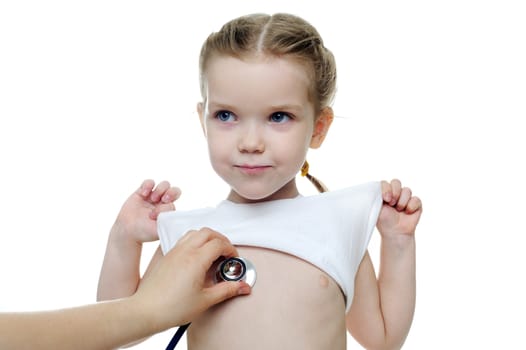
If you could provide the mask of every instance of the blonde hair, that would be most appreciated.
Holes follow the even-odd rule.
[[[295,15],[283,13],[278,13],[273,15],[261,14],[253,14],[239,17],[224,24],[219,31],[210,34],[203,44],[200,52],[199,67],[201,95],[206,101],[206,93],[204,85],[204,78],[209,61],[214,57],[224,55],[241,59],[261,54],[271,56],[292,58],[305,66],[312,79],[312,86],[308,96],[312,101],[317,116],[323,108],[330,106],[336,91],[336,66],[333,54],[324,46],[323,41],[317,30],[310,23]],[[324,191],[311,180],[322,193]]]

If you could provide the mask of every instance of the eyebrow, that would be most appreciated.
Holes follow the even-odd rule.
[[[298,104],[281,104],[277,105],[269,105],[264,108],[273,111],[292,111],[296,113],[301,113],[303,110],[303,106]],[[238,109],[234,105],[208,100],[208,109],[218,109],[233,110]]]
[[[235,106],[223,103],[213,101],[209,100],[207,104],[209,109],[212,107],[212,109],[222,109],[231,110],[236,109]]]
[[[301,112],[303,111],[303,107],[302,105],[292,104],[285,104],[283,105],[271,105],[270,108],[272,110],[278,110],[276,111],[285,110],[283,111],[291,110],[295,112]]]

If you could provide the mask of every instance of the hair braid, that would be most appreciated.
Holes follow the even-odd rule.
[[[329,190],[328,189],[320,180],[309,174],[309,165],[306,159],[301,169],[301,176],[303,176],[307,178],[316,188],[320,193],[326,192]]]

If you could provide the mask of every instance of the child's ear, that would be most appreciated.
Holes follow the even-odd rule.
[[[202,129],[205,136],[206,136],[206,132],[204,120],[204,106],[203,102],[199,102],[197,105],[197,111]]]
[[[331,107],[324,107],[321,111],[315,122],[314,127],[313,133],[311,138],[310,147],[314,149],[319,148],[322,144],[326,136],[334,118],[333,111]]]

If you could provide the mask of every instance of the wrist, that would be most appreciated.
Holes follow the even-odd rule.
[[[109,242],[114,245],[126,248],[135,247],[142,248],[142,242],[135,239],[131,236],[130,231],[126,226],[116,221],[112,227],[110,231],[109,238]]]
[[[141,294],[141,291],[137,291],[135,294],[126,299],[126,301],[129,305],[132,317],[135,321],[134,323],[144,331],[144,336],[147,336],[164,331],[174,326],[173,322],[169,323],[166,318],[163,318],[167,310],[153,305],[156,301]]]
[[[413,235],[395,234],[397,235],[381,235],[382,239],[381,240],[381,244],[383,247],[392,248],[399,250],[412,249],[415,247],[415,236]]]
[[[116,308],[115,315],[121,315],[117,326],[116,332],[123,335],[124,338],[121,345],[132,344],[139,339],[145,338],[155,333],[159,332],[154,322],[151,322],[153,318],[151,310],[145,302],[134,294],[132,296],[116,300]]]

